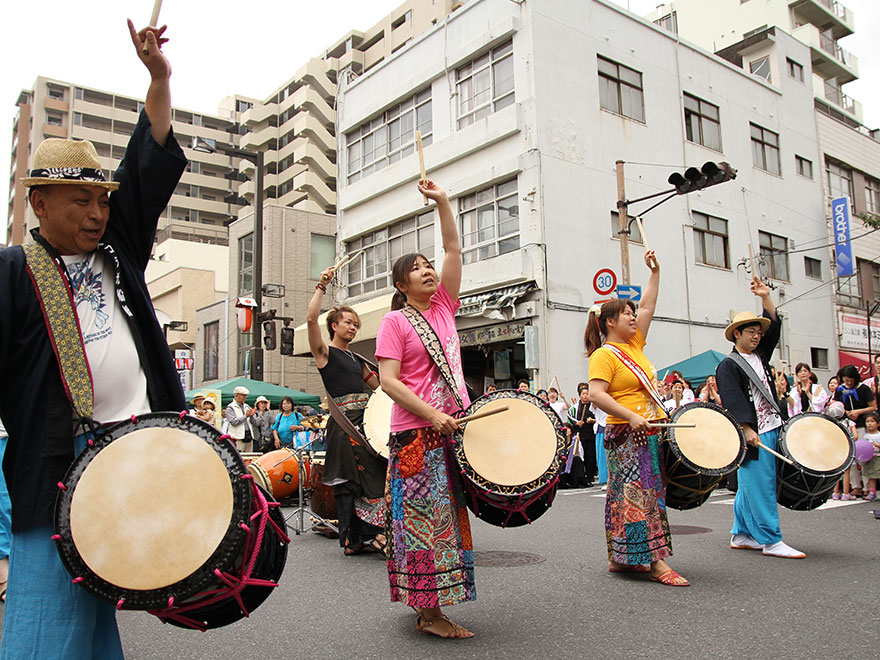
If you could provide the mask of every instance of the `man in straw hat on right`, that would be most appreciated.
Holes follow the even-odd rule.
[[[100,427],[153,411],[184,411],[187,404],[143,276],[150,257],[158,221],[186,167],[186,158],[171,129],[170,65],[161,50],[164,28],[149,27],[137,32],[129,20],[132,47],[151,78],[145,103],[113,181],[107,180],[94,146],[88,141],[47,139],[35,150],[29,176],[23,180],[40,227],[32,232],[32,241],[0,251],[0,414],[10,434],[3,466],[12,506],[12,543],[0,659],[47,658],[114,660],[123,656],[114,607],[73,583],[60,558],[55,544],[66,540],[53,534],[54,505],[58,487],[70,465]],[[58,52],[69,54],[68,44],[58,44]]]
[[[716,376],[719,392],[726,408],[740,424],[744,432],[749,449],[745,459],[738,471],[738,486],[734,507],[734,521],[730,548],[760,551],[769,556],[802,560],[806,555],[782,542],[776,496],[777,458],[767,451],[759,451],[758,443],[775,450],[783,422],[769,363],[780,338],[781,323],[767,285],[755,276],[751,284],[751,291],[763,301],[762,317],[748,311],[737,314],[725,330],[725,338],[734,344],[732,351],[717,367]]]

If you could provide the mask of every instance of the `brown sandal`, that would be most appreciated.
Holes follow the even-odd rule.
[[[441,614],[433,619],[429,619],[425,618],[422,612],[417,612],[417,616],[416,629],[420,634],[437,636],[441,638],[452,639],[465,639],[473,637],[474,633],[451,621],[445,614]],[[443,634],[428,629],[439,621],[444,621],[448,623],[451,629],[447,634]]]

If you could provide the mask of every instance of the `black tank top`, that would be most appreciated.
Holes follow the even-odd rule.
[[[366,387],[362,379],[362,364],[360,360],[354,357],[348,352],[331,345],[329,345],[328,361],[324,368],[318,368],[324,385],[330,396],[334,398],[348,394],[366,392]]]

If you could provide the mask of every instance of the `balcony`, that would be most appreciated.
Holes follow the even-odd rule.
[[[846,113],[860,124],[863,122],[863,113],[862,104],[844,93],[835,85],[831,82],[823,79],[819,76],[814,74],[813,79],[814,95],[818,98],[836,106],[840,110]]]
[[[815,25],[809,24],[800,26],[793,31],[792,35],[810,48],[813,71],[826,79],[836,78],[839,85],[858,79],[859,73],[858,58],[839,46],[838,42],[824,34]]]
[[[817,26],[824,25],[830,25],[834,39],[839,39],[854,33],[854,13],[837,0],[790,0],[789,5],[794,11],[795,20],[799,23],[810,23]]]

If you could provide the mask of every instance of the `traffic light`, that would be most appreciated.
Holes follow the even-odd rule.
[[[714,185],[736,179],[737,170],[726,162],[717,163],[709,161],[703,164],[702,168],[689,167],[683,174],[675,172],[669,176],[668,182],[673,185],[677,194],[681,195],[697,191]]]
[[[263,340],[264,346],[266,350],[275,350],[277,345],[276,326],[275,321],[264,321],[262,325],[264,335]]]
[[[281,333],[280,340],[280,354],[289,356],[293,355],[294,345],[294,328],[282,327],[280,333]]]

